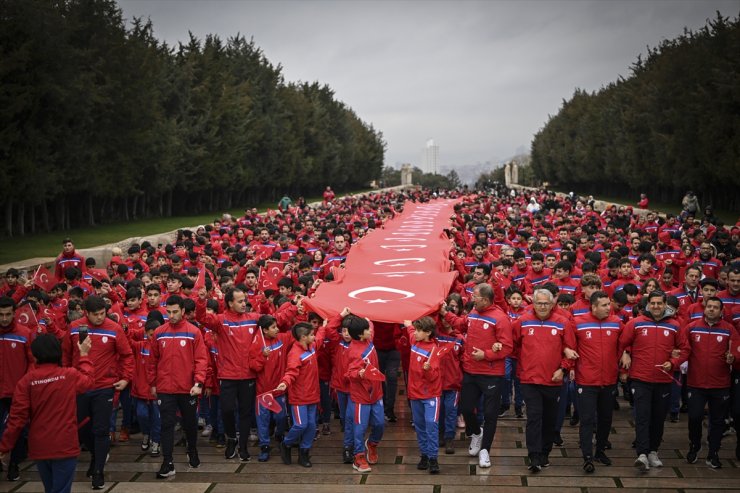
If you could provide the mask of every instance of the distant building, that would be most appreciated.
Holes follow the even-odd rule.
[[[424,149],[422,158],[423,166],[422,171],[429,173],[438,174],[439,170],[438,166],[439,152],[439,146],[435,144],[434,140],[432,138],[426,142],[426,145]]]

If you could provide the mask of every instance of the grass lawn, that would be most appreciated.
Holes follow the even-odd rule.
[[[88,248],[124,240],[131,237],[140,237],[163,233],[184,227],[188,227],[211,222],[223,213],[228,212],[237,217],[241,217],[244,211],[243,207],[225,211],[221,210],[216,212],[192,216],[183,216],[163,218],[155,218],[101,225],[96,227],[82,227],[63,232],[62,231],[11,238],[0,238],[0,265],[38,257],[55,257],[61,252],[61,241],[66,237],[72,238],[77,249]],[[277,209],[276,203],[261,204],[258,208],[262,213],[268,208]],[[322,200],[320,196],[306,199],[309,203]],[[373,190],[365,189],[348,194],[366,193]]]

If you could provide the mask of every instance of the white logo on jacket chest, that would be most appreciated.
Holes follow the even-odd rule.
[[[102,340],[103,343],[107,343],[108,342],[108,338],[107,336],[103,336],[101,340]]]
[[[184,347],[186,346],[186,342],[185,340],[181,340],[180,343],[181,346]]]
[[[528,331],[528,335],[534,335],[534,329],[532,328],[531,327]]]
[[[484,323],[483,326],[484,329],[487,329],[491,326],[487,323]]]
[[[717,337],[717,341],[721,343],[723,340],[723,336],[719,335]]]
[[[648,330],[645,328],[643,328],[642,331],[642,336],[647,336],[648,334]]]
[[[557,329],[552,329],[551,332],[552,335],[555,336],[558,334],[558,333]]]
[[[668,330],[664,330],[663,333],[665,337],[668,337],[670,332]]]
[[[609,330],[607,330],[606,333],[607,336],[610,336],[611,335],[611,331]]]
[[[592,337],[592,333],[589,331],[586,332],[586,337],[587,339],[591,339]]]
[[[12,344],[11,342],[11,347],[14,348],[16,348],[17,345],[14,341]]]

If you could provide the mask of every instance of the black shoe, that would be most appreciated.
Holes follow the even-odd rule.
[[[13,482],[17,481],[20,479],[19,468],[18,464],[13,462],[10,462],[8,466],[7,476],[7,480]]]
[[[538,454],[531,454],[530,457],[530,464],[528,467],[529,471],[533,472],[534,473],[538,473],[541,471],[542,467]]]
[[[686,459],[688,463],[693,464],[697,462],[698,457],[698,453],[701,449],[701,445],[696,445],[692,443],[690,446],[689,452],[687,454]]]
[[[672,412],[671,414],[670,412],[670,422],[673,423],[677,423],[679,420],[679,413]]]
[[[610,450],[612,449],[612,445],[610,441],[608,439],[605,443],[605,450]]]
[[[564,442],[562,438],[560,433],[558,433],[553,441],[553,443],[554,445],[560,447],[562,446]]]
[[[602,464],[607,466],[611,466],[612,462],[610,458],[603,452],[605,451],[597,451],[595,455],[594,456],[594,460]]]
[[[171,462],[163,462],[163,463],[159,470],[156,474],[156,479],[164,479],[168,477],[174,476],[176,472],[175,471],[174,464]]]
[[[569,424],[571,425],[569,426],[574,426],[578,425],[580,420],[579,417],[578,413],[574,413],[570,419]]]
[[[595,471],[595,467],[592,458],[588,456],[584,458],[584,462],[582,467],[585,472],[588,473],[592,473]]]
[[[509,406],[503,406],[499,409],[498,418],[502,418],[506,416],[509,410]]]
[[[226,438],[226,445],[224,454],[226,459],[231,459],[235,457],[237,453],[237,447],[238,443],[237,439],[233,438]]]
[[[298,463],[302,466],[308,468],[312,467],[312,463],[310,461],[310,457],[309,455],[310,449],[300,449]]]
[[[354,460],[353,454],[351,449],[347,448],[344,448],[343,451],[342,459],[344,464],[352,464]]]
[[[549,453],[545,454],[541,454],[540,459],[540,463],[543,468],[549,467],[550,465],[549,457]]]
[[[418,464],[417,465],[417,469],[420,470],[427,470],[429,467],[429,457],[426,455],[422,455]]]
[[[251,460],[251,456],[247,449],[246,448],[244,449],[240,449],[239,452],[239,458],[241,462],[248,462]]]
[[[101,490],[105,487],[105,483],[104,474],[101,472],[97,472],[97,471],[93,474],[92,481],[92,489],[95,490]]]
[[[429,461],[429,473],[432,474],[438,474],[440,471],[438,460],[437,458],[430,458]]]
[[[188,462],[191,468],[198,468],[201,463],[197,450],[187,452]]]
[[[291,448],[290,446],[286,445],[284,441],[280,443],[280,448],[281,458],[283,462],[285,465],[289,465],[292,463]]]
[[[718,455],[715,451],[715,453],[710,453],[710,454],[706,459],[706,464],[712,468],[714,469],[718,469],[722,467],[722,463],[720,461],[718,457]]]
[[[515,412],[516,418],[520,419],[524,417],[523,412],[523,410],[521,406],[515,406]]]
[[[94,460],[92,457],[88,469],[86,473],[86,477],[88,478],[92,478],[95,471],[95,465]]]
[[[393,423],[397,422],[397,418],[393,412],[389,412],[391,413],[387,413],[385,416],[386,421]]]

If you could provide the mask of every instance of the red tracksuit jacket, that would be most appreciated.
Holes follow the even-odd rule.
[[[507,315],[495,305],[491,305],[481,313],[474,310],[466,316],[459,317],[448,311],[443,319],[450,324],[457,331],[465,334],[465,341],[462,362],[463,371],[470,374],[477,374],[503,376],[505,372],[505,358],[511,354],[513,345],[511,325]],[[472,358],[473,347],[484,351],[485,355],[483,360],[477,361]],[[492,345],[497,342],[502,343],[503,349],[497,352],[492,351]]]
[[[29,328],[14,321],[12,321],[9,327],[0,329],[0,398],[8,398],[12,397],[18,382],[27,372],[33,365],[34,359],[30,350],[30,346],[33,338],[33,334]]]
[[[150,339],[136,340],[129,338],[129,342],[132,348],[135,363],[133,379],[131,383],[131,396],[143,400],[153,400],[154,398],[151,392],[151,387],[149,377],[149,372],[151,348]]]
[[[439,365],[434,365],[428,370],[424,370],[423,366],[438,349],[437,344],[433,341],[416,342],[414,338],[414,334],[415,330],[413,326],[407,328],[407,336],[411,344],[411,350],[408,379],[408,386],[407,391],[409,399],[417,400],[422,399],[427,399],[435,397],[440,397],[442,392],[442,382]]]
[[[732,325],[723,320],[711,325],[703,318],[697,320],[682,328],[683,338],[687,340],[690,347],[688,358],[689,365],[688,378],[688,386],[706,389],[715,388],[729,388],[731,384],[730,379],[730,366],[726,362],[726,355],[730,348],[731,340],[735,331]]]
[[[607,386],[616,384],[618,375],[618,366],[621,353],[618,352],[619,339],[623,326],[619,317],[611,315],[602,320],[598,319],[590,311],[586,314],[576,317],[574,323],[566,325],[565,336],[565,346],[578,352],[579,356],[575,363],[576,381],[579,385],[590,386]]]
[[[265,343],[270,352],[269,356],[264,356],[263,351],[263,344],[261,336],[258,334],[250,350],[250,367],[256,375],[256,388],[258,394],[274,390],[279,384],[286,370],[288,354],[295,340],[292,333],[288,332],[279,333],[275,339],[265,338]]]
[[[69,343],[65,347],[69,350],[65,356],[65,366],[77,366],[79,359],[79,326],[88,326],[88,336],[92,338],[92,346],[88,357],[93,362],[95,381],[92,390],[111,388],[114,383],[122,379],[132,382],[134,367],[133,354],[127,337],[120,325],[106,317],[100,326],[93,326],[85,316],[71,324],[68,335]]]
[[[365,379],[359,376],[359,371],[365,368],[367,363],[379,369],[377,353],[371,341],[366,341],[352,340],[349,347],[347,376],[349,383],[349,391],[351,400],[355,403],[362,404],[373,404],[379,401],[383,397],[382,386],[382,382]]]
[[[260,315],[256,312],[240,314],[227,309],[223,314],[210,314],[206,312],[206,301],[198,299],[196,303],[196,319],[202,324],[214,332],[217,336],[216,342],[219,353],[218,364],[219,379],[230,380],[255,379],[255,375],[249,364],[249,355],[251,346],[258,330],[257,321]]]
[[[460,358],[463,351],[464,340],[455,332],[447,334],[441,334],[437,336],[437,342],[440,347],[450,344],[454,345],[452,349],[452,354],[444,358],[440,361],[440,368],[442,383],[442,390],[461,390],[462,376],[462,371]]]
[[[519,360],[517,371],[521,383],[551,386],[560,386],[562,381],[554,382],[552,379],[554,372],[560,368],[570,368],[573,364],[564,358],[563,353],[565,346],[565,330],[570,320],[553,311],[547,319],[541,320],[532,312],[528,312],[515,321],[513,325],[515,352]]]
[[[176,323],[168,322],[156,329],[152,337],[150,356],[151,360],[149,378],[150,386],[155,386],[158,393],[177,394],[188,394],[193,386],[198,382],[205,386],[208,363],[208,355],[203,338],[199,329],[185,320],[181,320]]]
[[[288,354],[287,367],[280,383],[285,383],[288,387],[288,404],[293,405],[301,405],[318,404],[320,400],[320,391],[318,371],[317,344],[313,344],[306,349],[296,342],[291,348]],[[316,340],[323,340],[324,334],[324,327],[320,327],[316,334]]]
[[[30,371],[19,381],[13,396],[13,403],[0,446],[0,451],[6,453],[12,449],[26,424],[30,422],[28,438],[29,458],[33,460],[62,459],[76,457],[80,454],[77,427],[77,418],[76,395],[92,390],[94,382],[94,370],[90,359],[82,356],[78,361],[78,369],[59,366],[55,364],[41,364]]]
[[[672,374],[686,359],[689,349],[688,343],[679,331],[679,324],[675,318],[664,318],[657,321],[650,316],[642,315],[629,321],[626,325],[620,337],[618,352],[620,356],[624,350],[631,350],[631,365],[629,369],[630,378],[645,382],[658,383],[670,383],[672,379]],[[661,365],[669,360],[674,368],[667,374],[660,370],[657,365]],[[671,358],[671,353],[674,348],[682,350],[679,358]]]

